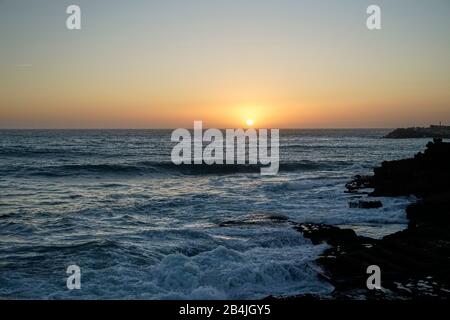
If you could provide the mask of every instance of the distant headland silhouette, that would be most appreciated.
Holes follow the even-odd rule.
[[[386,135],[385,138],[395,139],[418,138],[450,138],[450,126],[440,124],[438,125],[431,125],[428,127],[419,127],[399,128],[394,130]]]

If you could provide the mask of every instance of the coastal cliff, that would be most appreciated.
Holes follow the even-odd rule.
[[[359,188],[373,188],[372,196],[391,196],[416,195],[420,200],[408,206],[406,211],[409,222],[408,228],[379,240],[358,236],[354,231],[326,225],[299,224],[295,227],[314,243],[326,242],[332,246],[317,261],[324,271],[323,276],[336,287],[332,298],[377,299],[450,298],[450,223],[450,143],[446,143],[439,139],[434,139],[423,153],[418,153],[414,158],[395,161],[383,162],[380,168],[374,168],[374,175],[369,177],[357,176],[347,186],[349,192],[358,192]],[[366,286],[367,275],[366,270],[369,265],[377,265],[381,268],[382,290],[368,290]]]
[[[386,135],[385,138],[394,139],[418,138],[450,138],[450,126],[432,125],[428,127],[421,127],[399,128],[394,130]]]

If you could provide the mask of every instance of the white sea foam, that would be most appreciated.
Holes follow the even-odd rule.
[[[276,248],[264,248],[258,247],[244,252],[240,252],[220,246],[210,251],[203,252],[193,257],[189,257],[179,254],[172,254],[167,256],[157,265],[151,268],[151,273],[156,275],[153,282],[160,293],[152,298],[172,299],[257,299],[272,295],[293,295],[301,293],[328,293],[333,289],[330,285],[319,280],[313,261],[324,248],[323,246],[315,246],[304,244],[304,246]]]

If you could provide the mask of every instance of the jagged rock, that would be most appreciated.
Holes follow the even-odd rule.
[[[379,240],[358,236],[350,229],[341,229],[337,227],[321,224],[309,224],[297,224],[296,229],[301,232],[315,244],[325,242],[331,245],[317,261],[325,271],[321,276],[335,286],[335,290],[332,296],[348,298],[356,295],[360,296],[380,299],[387,298],[392,299],[422,297],[437,295],[441,298],[450,298],[450,277],[448,273],[450,266],[450,234],[448,227],[436,228],[428,226],[405,230],[385,237]],[[367,289],[366,282],[368,276],[366,272],[370,265],[378,265],[382,272],[382,288],[390,290],[387,292],[373,292]]]
[[[378,200],[374,201],[368,201],[360,200],[356,202],[349,202],[349,207],[352,208],[359,208],[366,209],[379,208],[383,206],[382,202]]]
[[[294,227],[303,234],[307,238],[311,240],[314,244],[318,244],[322,242],[326,242],[333,245],[343,245],[341,244],[354,241],[357,237],[356,233],[350,229],[341,229],[338,227],[323,224],[301,223]]]
[[[347,188],[348,192],[355,192],[360,189],[371,188],[372,188],[372,176],[367,176],[357,175],[353,177],[351,181],[346,184],[345,187]]]
[[[408,206],[407,215],[409,222],[408,228],[378,240],[357,236],[354,231],[321,224],[301,224],[295,227],[314,243],[326,242],[331,245],[317,261],[324,270],[323,277],[332,283],[336,288],[331,297],[343,298],[394,299],[419,298],[450,299],[450,226],[450,143],[444,143],[439,138],[427,145],[425,152],[419,153],[412,159],[384,162],[380,168],[376,168],[374,177],[369,180],[374,189],[373,195],[393,196],[414,194],[422,199]],[[385,290],[377,292],[368,290],[366,286],[367,275],[366,270],[369,265],[378,265],[382,273],[382,286]],[[364,184],[356,182],[352,187]],[[362,181],[359,176],[356,181]]]
[[[255,225],[259,224],[278,223],[283,223],[288,221],[288,217],[278,214],[256,213],[249,216],[236,220],[231,220],[223,221],[218,224],[221,227],[226,227],[242,225]]]
[[[424,153],[419,153],[413,158],[394,161],[386,161],[382,163],[382,166],[374,169],[374,175],[371,181],[374,189],[372,195],[377,196],[388,196],[415,195],[421,197],[429,195],[433,195],[450,189],[450,143],[442,142],[442,139],[435,139],[434,142],[429,142]]]
[[[421,200],[416,203],[410,205],[407,209],[407,216],[409,220],[409,226],[414,227],[428,223],[446,225],[450,225],[450,191],[445,192],[441,193],[435,195],[429,196]]]

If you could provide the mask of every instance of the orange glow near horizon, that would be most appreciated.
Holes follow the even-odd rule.
[[[102,8],[104,1],[100,0],[92,4],[88,0],[83,6],[89,16],[85,28],[78,32],[67,31],[51,0],[43,3],[27,3],[27,11],[14,1],[0,2],[0,38],[3,44],[0,59],[0,128],[191,128],[195,120],[202,120],[206,128],[234,128],[249,127],[247,120],[252,119],[254,128],[386,128],[428,125],[441,122],[450,125],[450,44],[447,40],[450,23],[448,2],[411,0],[416,14],[405,14],[404,6],[394,1],[384,7],[393,23],[378,31],[369,31],[360,20],[366,14],[358,0],[347,1],[345,7],[338,2],[325,5],[318,1],[241,1],[238,6],[231,1],[137,1],[132,7],[124,3],[110,6],[107,15]],[[132,23],[121,23],[125,17],[133,17]],[[427,22],[425,28],[418,20]]]

